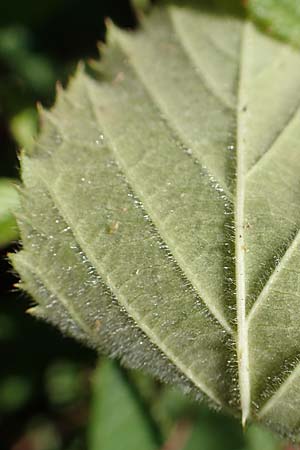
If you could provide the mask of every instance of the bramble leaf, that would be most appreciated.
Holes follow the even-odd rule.
[[[42,113],[43,129],[32,155],[22,157],[23,195],[19,221],[24,249],[13,257],[14,265],[21,275],[23,286],[37,302],[34,313],[101,351],[120,359],[126,366],[143,369],[223,409],[241,417],[243,423],[257,421],[295,439],[299,437],[300,415],[300,285],[299,281],[300,171],[299,145],[300,139],[300,55],[290,47],[263,34],[235,8],[235,2],[170,2],[155,8],[137,32],[124,32],[110,27],[109,48],[104,50],[103,59],[86,72],[80,69],[66,91],[60,91],[53,111]]]

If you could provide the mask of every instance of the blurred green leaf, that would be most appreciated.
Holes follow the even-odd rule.
[[[185,395],[177,388],[168,385],[163,387],[157,402],[155,406],[157,411],[156,414],[163,414],[167,416],[174,422],[180,419],[188,414],[192,414],[194,416],[198,414],[200,408],[203,406],[192,399]]]
[[[241,444],[238,440],[243,438],[237,427],[227,426],[228,418],[224,417],[223,421],[218,423],[201,419],[195,424],[191,432],[184,450],[237,450],[242,448],[244,450],[278,450],[282,449],[281,441],[277,438],[268,430],[256,425],[253,425],[249,427],[244,435],[245,444],[241,448]]]
[[[83,385],[81,382],[80,372],[78,369],[78,365],[71,361],[60,361],[52,364],[48,369],[46,373],[46,389],[51,403],[58,405],[64,405],[76,401],[82,393],[83,389]]]
[[[12,213],[17,207],[19,203],[19,200],[17,191],[13,184],[12,180],[1,178],[0,181],[0,248],[2,248],[9,244],[12,241],[18,238],[18,231],[15,219]]]
[[[245,435],[247,445],[244,450],[280,450],[282,447],[279,439],[274,436],[270,431],[256,425],[250,426]]]
[[[153,450],[158,448],[157,440],[157,436],[149,419],[132,387],[126,378],[124,372],[113,363],[109,361],[105,361],[99,365],[95,373],[94,380],[94,389],[92,403],[92,410],[89,431],[89,450]]]
[[[11,412],[21,408],[27,402],[31,395],[32,391],[32,387],[29,379],[23,376],[12,375],[0,381],[0,411]]]
[[[34,92],[40,95],[48,94],[50,88],[55,84],[56,78],[56,71],[54,65],[51,60],[44,55],[33,50],[33,37],[29,29],[19,26],[0,29],[0,57],[13,72],[14,76],[27,85]]]
[[[228,416],[221,417],[211,411],[207,411],[207,414],[200,414],[195,421],[191,428],[187,442],[183,449],[186,450],[239,450],[243,445],[243,441],[244,437],[241,428]],[[259,450],[268,450],[263,447]]]
[[[10,124],[11,131],[15,139],[21,148],[25,148],[29,152],[33,146],[34,142],[34,137],[37,132],[38,124],[38,120],[37,111],[33,108],[26,108],[17,114],[11,119]]]
[[[222,433],[216,431],[210,427],[205,424],[198,423],[194,427],[188,440],[187,444],[184,448],[184,450],[217,450],[221,449],[223,450],[227,449],[234,450],[229,439],[229,442]]]
[[[299,0],[249,0],[247,3],[250,13],[257,22],[274,35],[287,41],[299,47],[300,45],[300,4]]]

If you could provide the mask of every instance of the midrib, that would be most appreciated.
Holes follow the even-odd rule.
[[[236,191],[235,214],[235,230],[236,284],[237,329],[237,353],[239,377],[240,397],[242,416],[242,423],[245,425],[250,413],[250,388],[249,365],[248,336],[248,330],[246,316],[246,298],[245,275],[245,240],[244,231],[245,185],[245,163],[244,159],[245,153],[245,138],[246,112],[244,111],[246,103],[244,84],[245,80],[245,64],[246,60],[245,51],[248,24],[246,23],[243,28],[240,51],[240,67],[238,77],[237,125],[236,168]]]

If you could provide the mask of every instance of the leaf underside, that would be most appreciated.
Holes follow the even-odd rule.
[[[8,179],[4,178],[0,178],[0,249],[5,247],[9,245],[14,240],[18,239],[18,231],[16,223],[13,212],[18,206],[18,195],[15,185],[14,187],[15,180]]]
[[[291,48],[264,35],[234,9],[223,9],[221,1],[157,6],[137,32],[122,32],[110,26],[109,44],[100,63],[95,62],[87,73],[80,68],[66,91],[60,91],[52,112],[42,111],[42,132],[33,152],[22,157],[23,194],[18,218],[24,249],[12,257],[22,280],[22,286],[37,302],[34,314],[60,327],[62,331],[86,342],[100,351],[121,359],[126,366],[141,368],[166,381],[178,385],[198,398],[205,397],[214,407],[226,409],[246,421],[258,421],[296,440],[300,431],[300,285],[299,281],[300,169],[299,147],[300,133],[300,55]]]

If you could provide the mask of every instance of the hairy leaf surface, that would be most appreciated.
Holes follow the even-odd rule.
[[[300,423],[300,285],[299,281],[300,169],[299,147],[300,133],[300,55],[289,47],[261,33],[228,2],[204,2],[169,4],[155,8],[138,32],[122,32],[111,27],[108,49],[88,73],[80,69],[66,91],[59,92],[56,107],[50,112],[42,112],[43,130],[32,154],[22,158],[23,196],[19,220],[24,248],[13,259],[25,288],[37,302],[35,314],[57,325],[65,332],[85,341],[99,350],[120,358],[125,365],[144,369],[200,398],[204,397],[213,405],[241,416],[243,422],[258,421],[297,439]]]

